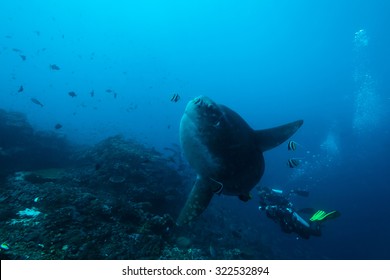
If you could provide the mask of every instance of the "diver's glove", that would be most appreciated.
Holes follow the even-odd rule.
[[[332,211],[328,213],[322,210],[319,210],[315,213],[314,213],[310,219],[311,222],[321,222],[330,219],[339,217],[341,215],[340,212],[336,211]]]

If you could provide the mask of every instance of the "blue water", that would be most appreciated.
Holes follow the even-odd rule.
[[[258,211],[254,200],[246,204],[234,201],[227,212],[236,208],[238,217],[250,219],[255,229],[264,232],[272,246],[278,246],[280,254],[288,258],[291,251],[296,258],[301,250],[313,258],[350,259],[390,259],[390,227],[388,215],[390,208],[390,175],[388,171],[390,151],[390,58],[389,51],[390,2],[385,0],[330,1],[248,1],[147,1],[74,1],[30,1],[16,0],[1,4],[0,16],[0,108],[24,113],[36,130],[47,130],[62,134],[75,143],[92,144],[119,133],[136,139],[159,150],[178,142],[179,122],[187,102],[201,93],[235,110],[255,129],[271,127],[302,118],[306,122],[294,137],[300,145],[294,155],[304,160],[299,168],[289,170],[285,161],[292,156],[285,144],[266,153],[266,171],[261,184],[273,187],[285,188],[302,187],[312,192],[308,199],[297,199],[296,204],[329,210],[336,209],[342,213],[341,217],[326,224],[322,237],[296,241],[295,236],[282,233],[279,228]],[[176,103],[169,101],[175,92],[182,98]],[[31,103],[31,98],[37,98],[44,106]],[[224,200],[217,200],[214,207],[224,205]],[[61,70],[53,70],[48,66],[56,64]],[[58,131],[54,127],[58,122],[64,126]],[[73,98],[67,94],[72,91],[78,95]]]

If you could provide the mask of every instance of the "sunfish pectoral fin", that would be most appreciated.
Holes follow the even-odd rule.
[[[293,135],[303,124],[303,120],[299,120],[287,124],[272,128],[268,129],[260,130],[255,131],[258,144],[262,152],[269,150],[279,145],[285,141]]]
[[[212,198],[214,193],[215,193],[209,183],[209,180],[205,180],[198,176],[189,196],[181,212],[177,221],[177,224],[180,226],[188,223],[198,216],[206,209],[210,202]]]

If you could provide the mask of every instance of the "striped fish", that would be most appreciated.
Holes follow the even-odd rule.
[[[180,100],[180,95],[176,93],[172,95],[174,96],[171,97],[171,101],[176,103],[177,102]]]
[[[300,159],[292,158],[290,159],[288,159],[287,163],[288,167],[293,168],[295,168],[299,166],[300,164]]]
[[[288,144],[288,150],[291,151],[295,151],[297,147],[298,143],[294,141],[289,141]]]

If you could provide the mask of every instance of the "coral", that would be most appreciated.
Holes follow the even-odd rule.
[[[167,260],[171,260],[175,259],[176,260],[200,260],[207,259],[207,258],[201,249],[191,248],[185,249],[181,249],[177,247],[165,247],[161,254],[160,259]]]
[[[7,168],[6,176],[0,183],[2,192],[0,198],[0,241],[5,242],[10,249],[0,251],[0,259],[206,259],[218,257],[229,259],[238,259],[273,256],[269,248],[257,243],[256,234],[247,229],[247,234],[253,242],[247,241],[245,247],[261,248],[262,252],[244,248],[243,241],[246,232],[237,230],[237,224],[232,224],[228,216],[210,208],[194,225],[178,228],[175,221],[192,184],[172,162],[153,149],[144,146],[131,139],[124,139],[121,135],[106,139],[94,146],[75,150],[69,156],[72,162],[67,162],[67,166],[46,166],[42,168],[34,159],[28,169],[16,159],[11,172]],[[40,144],[21,146],[23,153],[32,148],[43,149],[46,143],[49,151],[57,141],[44,134],[39,134]],[[29,130],[21,117],[16,116],[12,122],[17,129],[24,128],[26,134],[35,132]],[[217,253],[210,252],[211,243]],[[1,129],[1,110],[0,112],[0,131]]]
[[[187,237],[181,236],[176,239],[176,243],[179,248],[185,249],[190,247],[192,243],[191,239]]]

